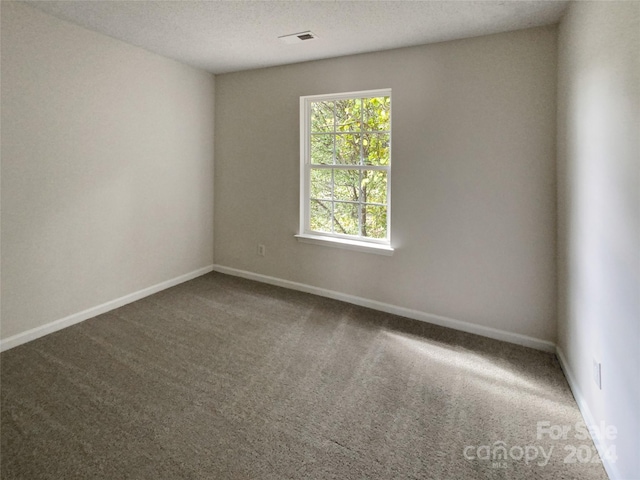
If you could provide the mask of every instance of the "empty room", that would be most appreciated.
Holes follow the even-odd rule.
[[[5,479],[521,479],[640,480],[640,1],[85,1],[1,1],[0,6],[0,214],[0,478]]]

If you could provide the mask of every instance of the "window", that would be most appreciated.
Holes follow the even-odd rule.
[[[301,211],[299,240],[379,253],[390,254],[394,251],[390,245],[390,185],[391,163],[391,89],[301,97]]]

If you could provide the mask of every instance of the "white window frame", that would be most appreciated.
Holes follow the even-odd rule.
[[[311,103],[322,101],[332,101],[357,98],[370,98],[387,96],[391,98],[391,88],[374,90],[305,96],[300,97],[300,220],[299,234],[295,236],[302,242],[342,248],[385,255],[392,255],[394,250],[391,246],[391,176],[392,154],[390,149],[389,165],[383,166],[361,165],[349,165],[337,168],[343,168],[353,170],[381,170],[387,172],[387,224],[386,229],[387,235],[386,239],[381,239],[335,233],[323,232],[311,230],[310,223],[311,160],[310,155],[311,129]],[[392,111],[393,102],[391,99],[390,112],[390,128],[389,133],[392,147],[391,126],[393,119]],[[321,168],[336,169],[335,165],[320,167]],[[314,163],[313,167],[319,167]],[[334,126],[334,136],[336,131]]]

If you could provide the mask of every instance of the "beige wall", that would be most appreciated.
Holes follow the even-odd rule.
[[[3,339],[186,273],[213,264],[213,176],[214,76],[59,20],[24,5],[2,1],[2,75],[2,191],[2,335]]]
[[[215,260],[217,264],[293,281],[554,342],[556,333],[555,195],[556,63],[556,28],[548,27],[438,44],[216,76]],[[298,230],[299,186],[299,96],[379,88],[393,88],[392,245],[397,249],[392,258],[296,242],[294,235]],[[266,257],[256,256],[256,243],[266,244]]]
[[[604,441],[608,447],[615,446],[619,461],[607,465],[611,478],[640,479],[640,250],[640,2],[577,2],[571,5],[562,23],[559,39],[558,151],[559,255],[559,346],[565,358],[568,372],[574,380],[574,392],[596,424],[603,422],[618,428],[618,437]],[[602,390],[598,389],[592,378],[592,362],[594,358],[602,363]]]

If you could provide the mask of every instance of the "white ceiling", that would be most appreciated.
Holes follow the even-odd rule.
[[[558,22],[566,6],[567,1],[452,1],[376,1],[243,1],[188,0],[176,1],[138,1],[88,0],[54,1],[28,1],[32,6],[58,17],[170,58],[216,73],[222,73],[430,43],[540,26]],[[284,44],[276,37],[306,31],[314,31],[318,39],[291,45]]]

